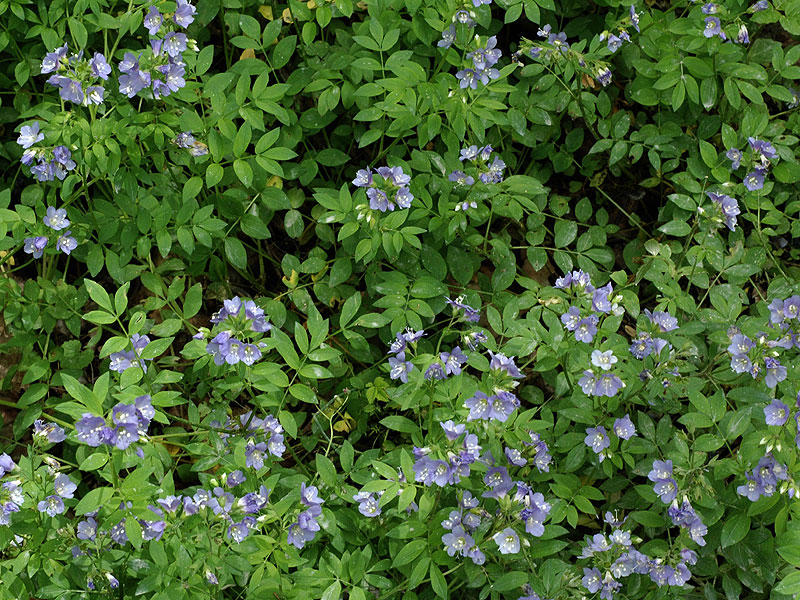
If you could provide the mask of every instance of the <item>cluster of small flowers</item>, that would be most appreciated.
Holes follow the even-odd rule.
[[[591,593],[600,592],[600,598],[611,600],[615,594],[622,586],[618,579],[635,574],[647,575],[660,587],[666,585],[680,587],[690,580],[691,574],[687,566],[696,564],[698,556],[695,552],[685,548],[680,551],[678,563],[673,567],[666,563],[661,559],[653,559],[633,547],[630,532],[615,528],[623,523],[618,523],[608,538],[603,534],[595,534],[589,544],[582,552],[579,558],[595,558],[608,565],[604,574],[597,567],[583,568],[582,586]],[[610,513],[606,513],[606,522],[613,518]]]
[[[54,490],[55,494],[48,496],[37,504],[37,508],[39,512],[45,513],[52,517],[65,512],[64,499],[72,499],[77,486],[67,475],[60,473],[54,477]]]
[[[365,492],[361,491],[353,495],[353,499],[359,504],[358,509],[360,513],[366,517],[371,518],[379,516],[382,512],[379,503],[380,499],[383,494],[383,491],[379,491],[375,493]]]
[[[218,325],[223,329],[216,334],[206,346],[206,352],[212,356],[216,365],[233,365],[241,362],[249,366],[253,364],[262,357],[261,348],[267,344],[256,340],[254,344],[242,341],[235,336],[243,337],[269,332],[273,326],[266,320],[265,312],[251,300],[242,301],[238,296],[224,301],[222,309],[213,315],[210,320],[212,324]],[[209,332],[202,328],[194,337],[202,340]]]
[[[141,358],[142,351],[150,342],[148,335],[141,335],[137,333],[131,336],[132,350],[112,353],[109,358],[110,358],[109,370],[122,373],[129,368],[138,365],[146,374],[147,370],[145,360],[151,360]]]
[[[209,512],[228,523],[226,537],[240,544],[258,524],[257,518],[251,515],[259,513],[269,502],[269,491],[263,484],[258,491],[248,493],[238,499],[212,480],[213,490],[199,489],[192,495],[172,495],[156,500],[156,505],[147,505],[149,509],[157,519],[152,520],[136,519],[142,528],[142,536],[144,540],[159,540],[167,528],[167,518],[176,519],[181,508],[185,517],[190,517],[196,514],[204,515]],[[123,547],[129,541],[126,531],[126,517],[106,531],[99,530],[95,511],[77,525],[77,539],[86,541],[95,542],[96,538],[107,534],[110,540]],[[232,489],[247,480],[240,471],[234,471],[223,477],[223,484]],[[122,502],[119,509],[124,510],[131,508],[131,504]],[[80,548],[75,548],[72,553],[81,553]],[[217,583],[209,578],[207,574],[210,583]]]
[[[445,302],[453,308],[454,315],[460,310],[464,310],[464,318],[467,322],[476,323],[480,320],[480,313],[479,311],[464,303],[464,296],[458,296],[455,301],[446,297]],[[470,348],[474,350],[476,348],[472,347]]]
[[[620,390],[626,386],[619,376],[614,373],[609,372],[612,367],[618,360],[611,350],[603,352],[599,350],[594,350],[591,355],[591,364],[600,368],[602,372],[595,374],[591,368],[584,371],[582,376],[577,383],[585,394],[600,397],[604,396],[609,397],[615,396]]]
[[[703,31],[704,37],[711,38],[717,35],[724,42],[727,38],[722,26],[720,19],[714,16],[707,16],[704,21],[705,25]],[[738,31],[736,36],[732,41],[742,44],[749,44],[750,42],[748,29],[745,24],[740,22]],[[719,7],[711,1],[702,6],[702,13],[708,15],[716,15]],[[753,13],[758,11],[753,9],[756,5],[750,8]]]
[[[764,383],[770,388],[775,388],[779,382],[787,378],[787,369],[777,359],[778,353],[774,348],[783,344],[787,338],[792,345],[791,337],[787,336],[781,340],[777,341],[767,340],[766,334],[760,333],[757,337],[757,343],[737,330],[728,332],[731,333],[731,342],[726,351],[731,355],[731,369],[736,373],[749,373],[754,380],[765,370]]]
[[[751,150],[750,163],[751,171],[744,176],[743,183],[746,189],[750,191],[756,191],[763,188],[765,176],[770,165],[770,160],[777,157],[777,152],[774,146],[768,141],[760,140],[750,136],[747,140]],[[726,151],[726,156],[731,162],[731,171],[737,171],[741,165],[744,154],[740,149],[733,147]]]
[[[126,52],[118,67],[122,74],[119,79],[119,92],[131,98],[145,89],[152,89],[153,96],[157,99],[168,96],[185,86],[185,64],[181,55],[188,48],[197,51],[196,43],[181,32],[169,31],[161,38],[150,39],[151,54],[145,55],[141,51],[137,57],[131,52]],[[186,0],[177,0],[177,7],[172,17],[173,23],[184,29],[193,22],[196,9]],[[164,24],[164,16],[152,5],[144,19],[144,25],[150,36],[155,36]]]
[[[538,433],[529,430],[530,442],[523,440],[522,445],[533,448],[533,455],[531,458],[534,465],[540,472],[549,472],[549,466],[553,459],[549,452],[549,448],[546,442],[542,440]],[[527,466],[527,460],[518,449],[505,448],[505,453],[509,462],[517,466]]]
[[[715,215],[710,215],[715,223],[720,225],[723,223],[732,231],[734,231],[737,223],[737,217],[741,212],[739,208],[737,200],[728,195],[717,192],[707,191],[706,194],[714,203]],[[707,212],[702,207],[698,207],[698,213],[704,214]]]
[[[302,549],[306,543],[313,540],[316,536],[316,532],[320,530],[320,526],[317,520],[322,511],[320,506],[325,502],[319,497],[317,488],[314,486],[307,486],[303,482],[301,485],[301,503],[309,508],[299,514],[296,522],[289,526],[288,531],[288,541],[298,549]]]
[[[573,332],[576,340],[587,343],[591,343],[596,335],[599,322],[598,314],[612,314],[618,317],[624,313],[624,309],[618,304],[623,298],[619,295],[613,296],[613,287],[610,282],[604,286],[596,288],[592,285],[590,275],[581,270],[577,270],[557,279],[553,287],[571,292],[575,300],[589,305],[590,314],[585,317],[581,317],[580,308],[573,304],[561,318],[567,330]]]
[[[196,157],[208,154],[209,150],[206,144],[196,140],[190,131],[179,133],[173,141],[174,144],[183,149],[188,149],[190,154]]]
[[[15,479],[3,482],[0,488],[0,526],[6,526],[10,525],[12,514],[20,511],[25,499],[22,489],[20,480]],[[17,466],[8,454],[4,453],[0,455],[0,479],[19,468]]]
[[[463,25],[470,29],[474,28],[476,24],[475,18],[476,14],[465,7],[456,11],[451,19],[452,23],[447,29],[443,31],[441,39],[436,45],[441,48],[449,49],[456,40],[457,30],[456,25]],[[478,8],[482,5],[487,5],[491,4],[492,0],[472,0],[474,8]]]
[[[70,150],[66,146],[46,147],[34,147],[39,142],[44,140],[44,134],[40,132],[40,126],[38,121],[34,121],[32,125],[21,127],[17,142],[24,150],[20,162],[25,165],[30,167],[30,173],[36,177],[39,182],[52,181],[56,178],[64,180],[68,172],[76,168],[77,164],[72,158]],[[38,161],[36,165],[31,166],[34,160]]]
[[[471,161],[480,181],[486,184],[494,184],[502,182],[506,165],[500,157],[495,155],[491,162],[493,150],[490,144],[480,148],[476,145],[472,145],[460,150],[460,162]],[[461,170],[456,170],[449,174],[449,180],[459,186],[472,186],[475,182],[475,178]],[[477,208],[477,204],[473,201],[458,202],[455,211],[471,208]]]
[[[760,459],[756,467],[749,473],[745,472],[747,483],[737,487],[737,494],[747,497],[750,501],[755,502],[762,496],[771,497],[778,489],[778,481],[787,481],[789,477],[786,465],[779,463],[770,455],[766,455]],[[798,493],[793,485],[789,490],[789,496],[792,497]],[[781,492],[786,491],[782,488]]]
[[[70,224],[65,209],[55,209],[55,207],[49,206],[43,219],[44,225],[54,231],[59,232],[67,228]],[[49,238],[46,236],[25,237],[23,249],[25,253],[30,254],[36,259],[41,258],[49,242]],[[62,233],[58,234],[56,241],[56,248],[68,255],[76,248],[78,244],[75,238],[71,236],[71,230],[67,230]]]
[[[96,82],[100,79],[107,82],[112,70],[104,55],[96,52],[91,59],[85,59],[83,50],[67,58],[68,44],[54,50],[46,54],[41,65],[41,74],[55,73],[48,78],[47,83],[59,88],[60,97],[66,101],[87,106],[91,104],[100,105],[104,100],[104,87]]]
[[[416,342],[424,335],[424,330],[418,331],[414,331],[409,328],[404,332],[396,334],[396,338],[390,345],[389,354],[395,354],[388,359],[390,372],[389,370],[390,379],[394,380],[399,379],[403,383],[408,383],[408,374],[413,370],[414,366],[412,362],[407,360],[406,353],[409,350],[414,350],[416,346]]]
[[[464,407],[470,411],[466,421],[483,420],[495,420],[502,423],[506,422],[510,415],[520,404],[519,399],[510,390],[516,387],[519,383],[514,379],[520,379],[524,377],[514,363],[514,357],[507,357],[500,353],[495,354],[490,349],[488,352],[491,358],[489,366],[494,381],[491,387],[494,393],[490,396],[480,390],[464,402]]]
[[[700,546],[705,546],[704,536],[707,532],[707,528],[692,507],[688,499],[684,498],[683,502],[680,506],[677,501],[678,485],[674,478],[672,460],[654,460],[652,469],[648,474],[648,479],[654,483],[654,491],[665,504],[670,504],[668,514],[675,525],[687,529],[690,538]]]
[[[597,334],[600,316],[611,314],[618,316],[624,313],[624,309],[617,303],[623,299],[620,295],[613,295],[613,287],[610,282],[604,286],[596,288],[592,285],[590,275],[578,269],[557,279],[554,288],[568,291],[573,297],[573,301],[587,305],[589,313],[585,317],[581,317],[581,309],[575,304],[571,304],[568,310],[560,318],[566,330],[572,332],[576,341],[587,343],[591,343]],[[610,371],[618,359],[611,350],[606,351],[594,350],[591,355],[591,364],[601,369],[601,373],[597,374],[591,369],[586,369],[578,383],[586,395],[612,397],[626,385],[618,376]]]
[[[453,445],[446,451],[448,461],[430,458],[433,449],[426,447],[422,448],[414,447],[413,452],[415,460],[413,467],[416,482],[420,482],[427,486],[435,484],[442,487],[459,483],[462,477],[469,477],[471,468],[471,464],[479,460],[481,448],[479,444],[477,435],[469,432],[464,424],[456,424],[450,420],[440,424],[449,442],[455,442],[464,434],[461,445]]]
[[[255,416],[249,411],[239,416],[239,421],[231,420],[229,416],[222,425],[217,421],[212,421],[211,426],[237,433],[242,430],[246,441],[245,456],[245,466],[258,470],[264,466],[264,460],[268,453],[281,459],[286,449],[285,445],[284,430],[279,421],[272,415],[267,415],[264,419]],[[229,444],[231,434],[223,432],[220,437],[227,447]]]
[[[496,36],[492,36],[487,39],[484,46],[481,45],[480,36],[475,35],[475,40],[476,48],[465,56],[472,61],[472,67],[467,67],[457,72],[456,77],[459,81],[459,85],[461,89],[471,88],[476,90],[479,80],[484,86],[488,85],[489,81],[500,77],[500,71],[494,67],[502,56],[502,52],[496,48],[497,42]]]
[[[598,454],[599,462],[602,462],[610,455],[604,451],[609,448],[611,444],[610,438],[604,426],[601,425],[594,428],[586,428],[585,444],[593,449],[596,454]],[[628,414],[623,417],[616,419],[612,428],[615,434],[622,440],[627,440],[636,435],[636,429]]]
[[[357,187],[367,188],[366,193],[369,203],[368,208],[372,211],[386,212],[395,210],[395,204],[398,208],[405,209],[410,207],[414,197],[411,193],[409,188],[411,177],[404,173],[402,167],[393,167],[383,166],[374,170],[379,179],[375,179],[371,168],[362,169],[357,171],[356,176],[352,183]],[[356,207],[359,219],[364,218],[369,222],[374,221],[374,213],[367,211],[367,206],[361,205]]]
[[[607,31],[602,32],[599,37],[600,41],[607,41],[607,48],[611,53],[615,53],[622,45],[623,40],[631,43],[631,38],[627,30],[627,26],[633,26],[638,33],[640,31],[639,20],[639,16],[635,10],[635,6],[631,5],[629,9],[629,17],[625,18],[622,22],[618,24],[617,31],[618,35]]]
[[[612,73],[606,62],[596,60],[589,68],[583,55],[570,50],[570,45],[567,41],[566,32],[552,33],[552,25],[546,24],[536,34],[547,41],[535,43],[522,39],[521,48],[526,49],[531,58],[549,61],[558,61],[572,57],[577,61],[577,66],[589,75],[596,78],[604,87],[610,84],[612,77]],[[636,15],[636,25],[638,28],[638,15]]]
[[[679,377],[678,367],[672,363],[673,356],[672,345],[665,339],[656,336],[660,333],[667,333],[678,329],[678,323],[676,318],[666,311],[658,311],[652,312],[645,308],[644,313],[650,323],[654,327],[652,331],[637,332],[637,337],[633,339],[629,351],[634,358],[642,360],[651,355],[655,358],[660,358],[662,350],[666,348],[670,348],[670,356],[665,360],[656,360],[650,369],[643,369],[639,375],[640,380],[644,382],[658,375],[662,377],[661,383],[665,389],[671,385],[670,377]],[[655,376],[651,370],[655,371]]]
[[[111,415],[112,426],[108,426],[105,418],[88,413],[84,413],[81,418],[75,425],[77,440],[92,447],[104,445],[112,446],[124,450],[141,439],[146,437],[147,430],[155,414],[149,394],[135,398],[134,404],[119,403],[112,408]],[[136,453],[143,457],[141,449]]]
[[[475,565],[483,565],[486,558],[470,534],[476,530],[481,522],[479,506],[479,500],[473,497],[469,491],[464,491],[462,497],[459,501],[459,508],[450,512],[448,517],[440,524],[449,532],[442,535],[441,539],[447,553],[451,556],[459,555],[472,560]]]

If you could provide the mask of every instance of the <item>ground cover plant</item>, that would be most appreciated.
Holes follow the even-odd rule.
[[[606,0],[292,0],[270,4],[262,0],[0,0],[0,598],[305,599],[787,599],[800,595],[800,187],[800,1],[703,2]]]

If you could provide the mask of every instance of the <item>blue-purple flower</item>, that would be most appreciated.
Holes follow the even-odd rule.
[[[703,30],[703,35],[708,38],[719,36],[722,40],[726,39],[725,33],[722,31],[720,19],[717,17],[710,16],[705,18],[705,26]]]
[[[591,448],[599,457],[601,463],[605,458],[604,450],[610,447],[610,439],[607,432],[603,426],[599,426],[595,428],[587,428],[586,431],[585,444]]]
[[[737,148],[733,147],[728,149],[726,153],[727,158],[732,161],[731,168],[732,172],[736,170],[740,167],[743,156],[743,153]]]
[[[456,36],[456,30],[455,26],[451,24],[447,29],[442,32],[442,36],[437,45],[438,47],[447,49],[451,47],[455,40]]]
[[[196,8],[186,0],[177,0],[177,6],[174,14],[173,15],[173,21],[182,28],[187,28],[194,20],[194,16],[196,12]]]
[[[517,554],[520,550],[520,540],[518,535],[512,528],[508,527],[503,530],[495,534],[492,538],[498,546],[498,549],[501,554]]]
[[[35,237],[29,237],[24,239],[24,244],[23,249],[25,253],[30,254],[36,259],[40,258],[43,254],[44,250],[48,243],[48,238],[43,236],[39,236]]]
[[[163,22],[163,17],[159,11],[155,6],[150,6],[148,13],[144,16],[143,24],[148,31],[149,35],[154,36],[157,34]]]
[[[25,126],[21,127],[19,136],[17,142],[22,148],[27,149],[44,139],[44,134],[39,131],[39,121],[35,121],[29,126]]]
[[[616,419],[613,425],[613,429],[616,435],[621,439],[627,440],[636,435],[636,429],[628,414],[627,413],[624,417]]]
[[[789,418],[789,409],[787,405],[777,399],[773,399],[771,403],[764,407],[765,421],[767,425],[774,426],[783,426]]]
[[[55,231],[58,231],[67,228],[70,224],[66,210],[62,208],[58,209],[52,206],[48,206],[45,217],[43,219],[44,224]]]

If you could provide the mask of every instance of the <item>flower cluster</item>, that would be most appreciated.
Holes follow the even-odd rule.
[[[515,56],[516,61],[525,53],[533,59],[554,63],[569,61],[577,69],[583,73],[582,83],[587,87],[595,86],[592,78],[596,78],[604,87],[610,84],[612,77],[612,73],[607,62],[596,60],[588,64],[584,55],[571,49],[565,32],[553,33],[551,25],[547,24],[538,30],[537,35],[545,40],[540,42],[532,42],[524,38],[520,41],[520,49]],[[632,6],[630,23],[638,29],[638,16]],[[615,47],[616,42],[609,44],[609,48]],[[628,20],[623,21],[623,27],[627,26]],[[614,37],[620,39],[618,35]]]
[[[743,183],[746,189],[750,191],[756,191],[763,188],[765,177],[772,160],[778,156],[777,151],[773,145],[768,141],[760,140],[750,136],[747,143],[750,147],[749,172],[744,176]],[[726,151],[726,156],[731,162],[731,170],[735,171],[739,169],[745,154],[735,146]]]
[[[576,341],[588,344],[593,342],[597,334],[601,316],[606,315],[621,315],[625,310],[617,303],[622,300],[622,296],[614,293],[611,282],[599,288],[592,285],[590,276],[581,270],[577,270],[557,279],[554,288],[566,291],[570,297],[570,305],[567,311],[561,315],[561,320],[567,331],[572,332]],[[611,350],[602,351],[596,349],[591,352],[590,362],[593,366],[601,370],[598,374],[592,369],[586,369],[578,383],[586,395],[614,397],[626,385],[619,376],[610,371],[619,360]]]
[[[739,208],[737,200],[728,195],[716,192],[708,191],[705,194],[713,201],[717,214],[714,219],[720,223],[724,223],[731,231],[735,231],[735,227],[737,222],[737,217],[741,212]]]
[[[382,212],[394,211],[396,207],[403,209],[409,208],[414,198],[409,189],[411,177],[403,172],[402,166],[392,167],[385,166],[376,168],[374,174],[371,168],[362,169],[357,171],[356,176],[352,183],[357,187],[366,188],[366,195],[369,201],[368,208],[365,204],[356,207],[359,219],[364,218],[369,222],[374,221],[374,211]]]
[[[780,341],[769,341],[764,333],[759,334],[755,341],[738,331],[732,333],[727,351],[731,358],[730,368],[736,373],[749,373],[754,380],[764,372],[764,383],[770,388],[776,387],[779,382],[787,378],[787,369],[777,360],[778,352],[774,348],[786,343],[787,337],[791,345],[791,336],[786,336]]]
[[[416,347],[416,343],[424,334],[424,330],[418,331],[414,331],[410,328],[403,332],[398,332],[395,338],[390,345],[389,354],[394,354],[394,356],[390,356],[388,360],[390,370],[389,375],[392,380],[400,379],[402,383],[408,383],[408,375],[414,368],[413,363],[406,358],[406,351],[413,351]]]
[[[238,470],[222,476],[223,489],[212,479],[210,490],[199,489],[192,495],[169,495],[159,499],[147,507],[154,518],[149,519],[135,518],[141,527],[143,540],[161,540],[169,522],[177,523],[179,517],[185,519],[198,515],[207,522],[210,515],[225,523],[226,538],[240,544],[258,525],[260,520],[256,515],[268,505],[270,491],[264,486],[237,498],[225,489],[233,489],[247,480]],[[106,530],[101,530],[95,517],[98,511],[93,511],[77,524],[77,540],[89,543],[86,552],[77,545],[73,550],[73,556],[94,552],[95,548],[104,546],[108,541],[124,547],[129,541],[126,528],[127,516]],[[208,570],[205,575],[209,583],[216,583],[216,577]],[[118,508],[122,511],[130,510],[133,504],[122,502]]]
[[[11,515],[21,510],[25,498],[21,486],[21,481],[16,479],[3,482],[0,486],[0,526],[8,526],[11,522]],[[0,479],[18,469],[17,466],[8,454],[4,453],[0,455]]]
[[[151,342],[147,335],[141,335],[137,333],[131,336],[131,340],[132,350],[112,353],[109,358],[110,358],[109,370],[121,373],[130,368],[138,365],[146,374],[147,370],[145,360],[150,360],[141,357],[143,349]]]
[[[17,142],[24,150],[20,162],[25,165],[30,167],[30,173],[35,176],[38,181],[51,181],[55,179],[64,180],[68,172],[75,169],[77,165],[73,159],[70,150],[65,146],[61,145],[54,147],[39,147],[35,145],[44,140],[44,135],[40,130],[39,121],[34,121],[31,125],[21,127]],[[36,161],[35,165],[31,164]]]
[[[49,206],[43,219],[44,225],[54,232],[61,232],[69,226],[70,222],[65,209],[55,209],[55,207]],[[44,235],[25,238],[23,248],[24,252],[32,255],[34,259],[40,258],[50,241],[48,235]],[[71,230],[68,230],[57,234],[55,243],[56,249],[68,255],[76,248],[78,244],[75,238],[71,236]]]
[[[104,445],[112,446],[124,450],[141,439],[146,437],[147,430],[155,414],[149,395],[144,395],[136,398],[133,404],[118,403],[111,411],[111,426],[107,424],[106,418],[88,413],[84,413],[79,421],[75,425],[77,440],[92,447]]]
[[[46,497],[37,504],[37,508],[39,512],[45,513],[52,517],[65,512],[64,499],[72,499],[77,486],[67,475],[60,473],[54,478],[54,494]]]
[[[480,181],[486,184],[495,184],[503,181],[506,164],[497,154],[492,159],[493,149],[490,144],[480,148],[476,145],[471,145],[461,150],[459,158],[461,162],[469,161],[472,166],[471,171],[475,173]],[[449,174],[449,180],[453,182],[458,186],[472,186],[475,182],[475,177],[461,170],[455,170]],[[457,202],[455,210],[467,210],[471,208],[477,208],[477,204],[473,201]]]
[[[629,6],[629,16],[618,23],[616,33],[609,32],[608,30],[602,32],[599,37],[600,41],[606,41],[609,52],[614,53],[622,46],[623,41],[631,43],[631,37],[627,30],[627,26],[633,26],[638,33],[640,30],[639,21],[639,17],[634,5]]]
[[[442,535],[441,539],[447,553],[451,556],[458,555],[472,560],[475,564],[480,565],[485,564],[485,555],[479,548],[470,534],[476,530],[481,523],[481,519],[478,499],[473,497],[469,491],[464,491],[459,502],[457,510],[450,511],[449,517],[440,523],[449,532]]]
[[[324,502],[319,496],[316,486],[307,486],[303,482],[301,485],[301,503],[308,508],[299,514],[296,522],[289,526],[288,531],[288,541],[298,549],[302,549],[306,543],[313,540],[316,536],[316,532],[320,530],[320,526],[317,520],[322,513],[321,506]]]
[[[648,475],[648,479],[654,483],[654,491],[664,504],[671,504],[667,512],[675,525],[687,530],[690,538],[700,546],[705,546],[704,536],[707,532],[707,528],[694,510],[688,499],[684,497],[682,505],[677,502],[678,486],[673,474],[672,460],[654,460],[652,468]]]
[[[456,73],[456,77],[459,81],[459,85],[461,89],[471,88],[476,90],[479,81],[485,86],[491,80],[499,78],[500,74],[499,70],[494,67],[502,56],[502,52],[496,48],[497,42],[496,36],[490,36],[482,46],[480,36],[476,35],[475,40],[476,48],[467,54],[466,58],[472,60],[472,67],[468,67],[461,70]]]
[[[238,296],[224,301],[222,309],[213,315],[210,320],[219,330],[206,346],[206,352],[212,356],[216,365],[234,365],[240,362],[250,366],[262,357],[261,349],[265,344],[259,341],[262,334],[272,330],[272,325],[267,321],[264,310],[257,305],[251,300],[242,301]],[[201,339],[206,336],[206,331],[202,331],[195,335],[195,339]],[[239,338],[252,338],[255,333],[257,338],[250,341],[243,341]]]
[[[643,313],[647,319],[650,330],[638,331],[629,348],[629,352],[636,359],[643,360],[652,355],[651,364],[640,372],[639,379],[644,382],[659,376],[664,389],[671,385],[670,379],[679,375],[678,368],[675,362],[675,354],[671,344],[659,335],[679,329],[677,319],[668,312],[664,311],[651,312],[646,308]],[[668,356],[662,357],[662,352],[665,348],[669,349]]]
[[[704,26],[703,33],[706,38],[711,38],[717,36],[723,41],[727,40],[721,21],[717,16],[707,16],[704,20]],[[748,30],[745,24],[739,21],[737,34],[731,41],[745,45],[750,43],[749,34]],[[701,12],[706,15],[716,15],[719,11],[719,6],[711,2],[707,2],[701,7]]]
[[[605,451],[611,446],[611,440],[604,426],[600,425],[593,428],[586,428],[586,436],[584,440],[585,445],[591,448],[598,456],[599,462],[603,462],[610,454]],[[612,428],[615,434],[622,440],[627,440],[636,435],[636,429],[628,414],[623,417],[616,419]]]
[[[749,473],[745,473],[747,483],[741,485],[736,488],[739,495],[747,497],[750,501],[754,502],[762,496],[772,496],[778,489],[778,481],[787,481],[789,478],[787,468],[784,464],[777,462],[772,455],[766,455],[760,459],[756,467]],[[795,491],[793,487],[790,493],[790,497],[795,495]]]
[[[692,577],[687,565],[695,565],[698,557],[694,551],[684,548],[674,558],[674,567],[661,558],[654,559],[642,553],[634,547],[630,532],[615,527],[608,537],[601,533],[595,534],[581,553],[580,558],[592,558],[596,564],[601,566],[602,570],[596,566],[583,568],[582,586],[590,593],[600,592],[600,599],[611,600],[622,587],[620,579],[635,574],[648,575],[653,582],[660,587],[665,585],[681,587]],[[608,512],[605,519],[608,523]]]
[[[219,435],[226,447],[230,445],[231,432],[236,434],[241,431],[246,444],[244,453],[246,466],[259,471],[264,465],[265,458],[270,454],[281,459],[286,449],[285,445],[284,430],[279,421],[272,415],[268,415],[263,419],[255,416],[253,412],[249,411],[239,416],[238,421],[227,418],[225,422],[221,424],[217,421],[212,421],[211,425],[227,431]]]
[[[98,80],[107,81],[111,72],[111,67],[102,53],[95,53],[91,59],[85,59],[83,49],[77,54],[73,54],[68,57],[68,46],[66,45],[46,54],[41,65],[41,74],[53,73],[46,82],[52,85],[58,87],[60,96],[63,100],[86,106],[90,104],[98,105],[103,103],[105,90]]]
[[[126,52],[118,67],[122,74],[119,79],[119,92],[131,98],[145,89],[151,89],[155,99],[166,97],[184,87],[185,64],[182,54],[188,49],[197,50],[196,43],[181,32],[170,30],[161,38],[150,38],[150,53],[140,52],[137,56],[130,52]],[[186,29],[193,21],[196,8],[186,0],[178,0],[176,10],[172,16],[172,20],[178,27]],[[168,29],[164,17],[155,6],[151,5],[143,23],[150,36],[156,36],[163,28]]]
[[[208,146],[204,143],[196,140],[190,131],[179,133],[173,141],[174,144],[183,149],[188,149],[190,154],[196,157],[206,155],[209,151]]]

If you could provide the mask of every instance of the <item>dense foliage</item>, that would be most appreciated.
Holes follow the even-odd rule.
[[[786,598],[800,595],[800,212],[798,146],[800,131],[800,2],[793,0],[700,2],[607,0],[311,0],[262,5],[258,0],[0,0],[0,418],[0,599],[143,598],[503,599]]]

